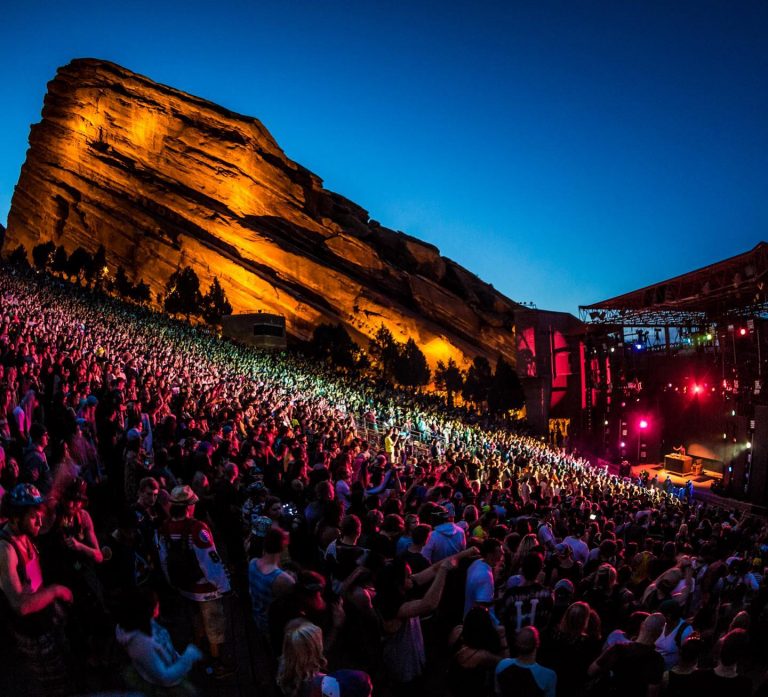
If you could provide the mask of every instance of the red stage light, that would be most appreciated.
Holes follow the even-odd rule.
[[[739,329],[739,332],[740,336],[745,336],[747,333],[747,329],[742,327],[742,328]]]
[[[697,385],[694,385],[693,388],[693,393],[695,394],[699,394],[702,390],[701,386]]]
[[[641,429],[647,429],[648,427],[648,421],[645,419],[641,419],[639,423],[640,430]]]

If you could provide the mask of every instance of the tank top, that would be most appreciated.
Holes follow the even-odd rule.
[[[281,569],[277,568],[267,574],[261,573],[255,559],[250,563],[249,574],[249,588],[252,604],[252,611],[255,624],[259,633],[264,634],[268,633],[268,618],[269,608],[274,598],[273,585],[276,579],[285,572]]]
[[[399,683],[408,683],[421,676],[424,670],[426,659],[422,631],[419,617],[405,618],[396,632],[384,637],[382,656],[384,665],[391,679]]]
[[[13,535],[4,527],[0,532],[0,539],[13,548],[17,557],[17,574],[22,587],[22,595],[30,595],[36,593],[43,585],[43,577],[39,554],[35,545],[30,540],[28,545],[23,545],[20,538]],[[38,636],[49,630],[52,625],[54,609],[53,603],[46,608],[33,614],[22,616],[12,610],[10,612],[10,621],[13,628],[17,633],[29,636]]]

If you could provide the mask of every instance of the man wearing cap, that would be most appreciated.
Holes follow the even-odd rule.
[[[422,551],[423,555],[433,564],[466,549],[466,537],[463,529],[454,523],[450,511],[443,507],[436,507],[433,513],[433,518],[436,524],[432,535]]]
[[[226,639],[226,621],[222,597],[231,590],[227,571],[218,553],[210,530],[207,525],[193,517],[198,497],[189,485],[174,487],[170,497],[170,519],[163,523],[159,531],[159,553],[161,566],[168,581],[189,603],[189,607],[194,613],[196,639],[207,638],[214,663],[213,668],[216,677],[223,677],[232,673],[232,668],[223,664],[221,651]]]
[[[34,680],[44,695],[69,694],[70,690],[64,658],[64,641],[57,614],[56,602],[72,603],[72,591],[61,585],[44,586],[39,554],[33,540],[40,534],[44,513],[44,499],[36,487],[27,483],[17,485],[3,496],[1,515],[9,520],[0,530],[0,588],[10,608],[9,615],[17,649],[26,663],[25,677]]]

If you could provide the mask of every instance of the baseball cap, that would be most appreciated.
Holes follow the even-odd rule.
[[[44,499],[37,488],[33,485],[28,483],[22,483],[16,485],[6,493],[10,505],[15,508],[37,506],[44,503]]]

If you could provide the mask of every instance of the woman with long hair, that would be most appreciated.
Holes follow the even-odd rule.
[[[587,678],[587,669],[600,653],[600,637],[594,637],[590,625],[592,610],[587,602],[574,602],[566,611],[556,629],[543,641],[539,656],[539,663],[556,669],[558,677],[557,694],[565,696],[578,695],[584,688]]]
[[[507,643],[503,628],[494,626],[487,607],[476,606],[468,612],[462,624],[454,628],[449,638],[449,643],[451,650],[451,658],[449,669],[450,688],[455,697],[485,696],[493,693],[493,670],[501,659],[508,657]]]
[[[369,676],[362,671],[340,670],[326,675],[327,662],[324,653],[322,629],[305,619],[294,619],[285,627],[282,655],[278,666],[277,683],[284,697],[309,697],[316,694],[352,694],[370,697],[372,690],[372,684]]]
[[[305,684],[310,684],[315,676],[322,673],[328,665],[324,653],[322,631],[319,627],[304,619],[297,619],[289,622],[285,629],[282,653],[279,664],[277,678],[277,684],[285,697],[301,697]]]
[[[418,692],[418,683],[423,674],[426,662],[424,643],[420,621],[421,616],[430,614],[436,610],[441,600],[448,572],[456,567],[459,557],[476,554],[476,549],[472,549],[447,558],[416,574],[412,574],[409,565],[401,558],[397,558],[382,568],[377,577],[374,605],[380,616],[383,633],[383,644],[382,659],[390,681],[398,685],[404,695]],[[428,588],[421,598],[413,598],[414,593],[419,596],[418,588]]]

